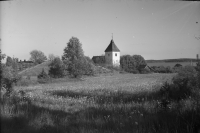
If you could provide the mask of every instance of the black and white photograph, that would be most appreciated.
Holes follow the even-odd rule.
[[[200,1],[172,0],[9,0],[11,1],[0,1],[0,58],[1,62],[0,73],[0,88],[1,92],[0,107],[1,133],[200,133],[200,11]]]

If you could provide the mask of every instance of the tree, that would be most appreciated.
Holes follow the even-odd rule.
[[[49,71],[49,75],[54,78],[59,78],[63,77],[65,72],[64,71],[64,67],[63,63],[59,57],[55,57],[51,62],[49,65],[49,69],[50,67]]]
[[[84,74],[84,70],[85,70],[83,59],[77,59],[76,56],[70,64],[69,63],[68,69],[69,73],[75,77],[75,78],[80,77]]]
[[[83,75],[83,74],[87,74],[88,71],[93,70],[91,67],[93,66],[88,64],[90,64],[85,57],[84,54],[82,47],[82,45],[77,37],[72,37],[67,44],[67,47],[64,48],[64,52],[62,58],[63,62],[69,73],[71,75],[75,77],[79,77]]]
[[[141,55],[132,55],[134,56],[127,55],[123,55],[125,56],[121,56],[120,60],[120,64],[122,69],[127,72],[134,73],[143,73],[145,66],[147,65],[145,60],[144,59]]]
[[[47,58],[42,51],[36,50],[34,50],[30,52],[31,58],[30,56],[30,60],[34,62],[35,64],[39,64],[45,61],[46,59],[47,61]]]
[[[9,56],[7,56],[6,61],[6,66],[12,66],[13,61],[11,57]]]
[[[93,60],[88,56],[85,56],[85,58],[88,62],[93,64]]]
[[[145,68],[145,67],[147,64],[143,57],[140,55],[133,55],[132,57],[135,59],[136,63],[136,68],[139,72],[140,71]]]
[[[72,61],[75,59],[73,58],[80,59],[84,57],[83,48],[82,50],[82,45],[79,40],[78,38],[74,37],[72,37],[67,44],[67,47],[65,47],[63,57],[62,55],[62,60],[65,61]]]
[[[53,54],[49,54],[48,57],[49,60],[52,61],[57,57]]]
[[[3,59],[7,56],[6,55],[1,53],[1,48],[0,51],[0,61],[3,60],[5,60]]]
[[[121,56],[120,60],[120,64],[122,69],[127,72],[134,73],[138,73],[138,70],[136,68],[136,61],[132,56],[128,55],[123,55],[125,56]]]

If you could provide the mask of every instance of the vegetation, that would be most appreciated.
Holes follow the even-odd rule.
[[[47,58],[42,51],[36,50],[32,50],[30,53],[31,56],[30,59],[32,61],[36,64],[40,64],[44,62],[46,59],[47,61]]]
[[[82,48],[82,44],[80,42],[78,38],[74,37],[72,37],[67,44],[67,47],[65,47],[63,56],[62,57],[63,62],[65,65],[65,67],[69,73],[71,75],[76,78],[76,77],[80,77],[84,74],[90,75],[93,74],[93,69],[92,64],[87,60],[89,59],[85,58],[84,53]]]
[[[34,66],[30,68],[28,68],[19,72],[20,75],[23,76],[38,76],[41,72],[43,69],[44,69],[47,74],[49,71],[49,64],[52,62],[48,61],[45,61],[47,62],[44,62],[35,66]]]
[[[38,82],[41,83],[47,83],[48,82],[50,77],[49,76],[45,71],[44,68],[41,73],[37,76],[38,78]]]
[[[53,54],[49,54],[48,57],[49,60],[52,61],[57,57]]]
[[[175,73],[169,74],[130,74],[126,73],[118,74],[103,75],[96,77],[91,77],[87,76],[84,80],[77,78],[68,78],[70,77],[61,78],[65,68],[74,77],[80,77],[83,75],[93,75],[98,71],[108,73],[115,69],[107,65],[107,68],[94,66],[90,58],[84,56],[81,44],[77,38],[72,37],[67,44],[62,57],[62,62],[59,57],[52,58],[52,61],[44,62],[28,70],[18,73],[15,59],[9,61],[8,65],[1,64],[0,74],[1,80],[1,102],[0,100],[1,111],[0,115],[1,121],[1,132],[6,133],[10,132],[21,133],[31,132],[32,133],[63,133],[67,132],[76,133],[87,133],[118,132],[123,133],[128,132],[147,133],[145,132],[153,133],[157,132],[162,133],[174,133],[181,132],[185,133],[200,132],[200,70],[200,62],[198,62],[196,67],[190,66],[180,67]],[[134,73],[149,73],[151,68],[147,69],[145,59],[139,55],[130,56],[126,55],[121,57],[121,66],[123,71]],[[165,73],[171,72],[171,67],[154,67],[153,69],[158,72]],[[34,85],[29,85],[29,80],[34,73],[36,75],[40,84]],[[25,80],[21,80],[19,74],[27,76]],[[5,59],[5,54],[0,54],[0,60]],[[60,78],[52,81],[49,75],[54,78]]]
[[[17,67],[14,65],[16,64],[14,59],[9,65],[7,64],[9,66],[5,66],[7,65],[2,63],[1,66],[0,74],[1,80],[1,98],[4,98],[4,96],[10,96],[11,92],[12,94],[13,89],[13,85],[21,78],[18,74]],[[4,59],[6,55],[4,54],[0,54],[1,58],[2,61]],[[9,59],[8,57],[7,59]]]
[[[6,61],[6,66],[12,66],[13,61],[11,57],[9,56],[7,56]]]
[[[134,56],[127,55],[123,55],[125,56],[121,56],[120,60],[120,64],[122,69],[127,72],[134,73],[142,73],[142,70],[144,73],[144,69],[147,64],[146,63],[144,59],[141,55],[132,55]],[[147,72],[146,70],[145,72]]]
[[[150,68],[153,72],[160,73],[171,73],[175,72],[170,66],[164,67],[166,66],[153,66]]]
[[[51,62],[49,65],[49,73],[50,77],[55,78],[61,78],[65,76],[65,72],[63,63],[59,57],[55,57]]]
[[[7,132],[60,132],[116,132],[148,132],[152,133],[157,132],[184,132],[188,133],[198,131],[200,115],[198,114],[200,107],[198,98],[199,94],[199,89],[192,89],[198,91],[189,93],[179,93],[182,91],[176,88],[168,90],[167,88],[172,88],[178,84],[180,79],[188,79],[187,87],[193,86],[195,88],[197,85],[190,82],[197,78],[199,73],[196,69],[190,68],[183,68],[182,72],[175,74],[119,74],[111,76],[93,77],[86,78],[85,81],[72,81],[60,83],[55,83],[26,87],[16,87],[15,89],[17,92],[13,95],[14,99],[20,101],[14,104],[12,102],[6,103],[1,103],[2,132]],[[180,74],[183,72],[188,74]]]

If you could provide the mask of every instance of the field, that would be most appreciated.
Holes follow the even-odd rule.
[[[72,79],[65,82],[42,84],[26,87],[15,87],[15,91],[24,91],[24,102],[19,102],[20,100],[16,98],[15,106],[12,107],[8,106],[4,106],[1,108],[2,130],[4,132],[9,132],[22,133],[29,132],[36,133],[34,132],[49,133],[77,133],[91,133],[115,132],[124,133],[133,132],[144,133],[148,132],[152,133],[157,132],[188,132],[193,131],[193,125],[189,123],[195,119],[189,116],[185,116],[184,112],[176,112],[177,105],[174,103],[169,111],[159,108],[159,90],[165,81],[170,82],[174,74],[115,74],[111,76],[87,77],[83,79]],[[187,105],[184,110],[188,111],[190,109]]]
[[[150,62],[146,64],[151,67],[152,66],[162,66],[166,67],[169,66],[172,68],[177,64],[181,64],[183,66],[189,65],[196,66],[196,63],[198,62],[154,62],[150,63]]]

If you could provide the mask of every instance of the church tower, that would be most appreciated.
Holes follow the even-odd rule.
[[[120,51],[115,44],[113,40],[113,37],[110,43],[106,49],[105,52],[105,60],[106,64],[109,64],[117,67],[120,66]]]

